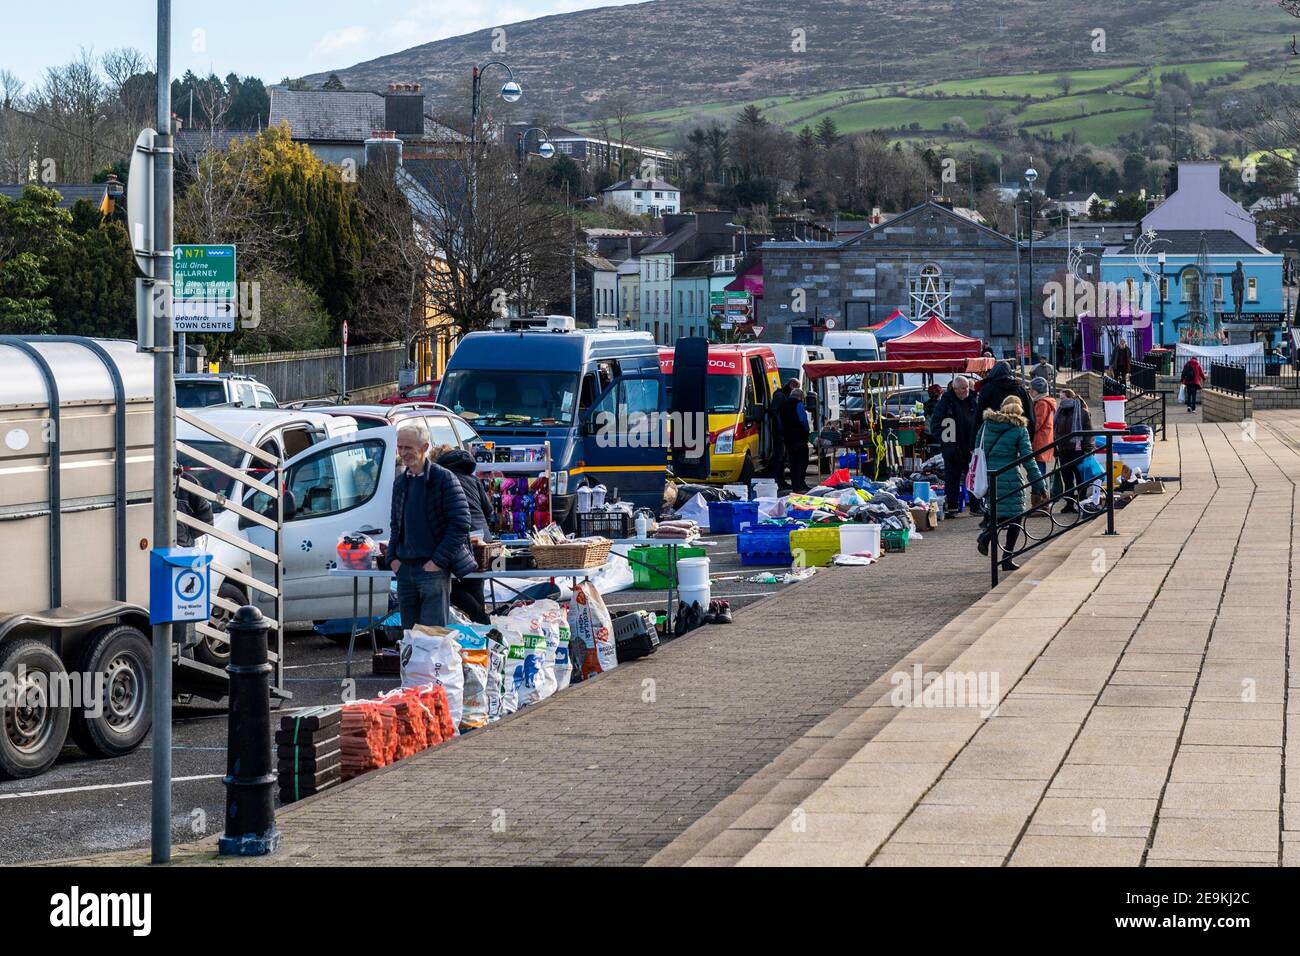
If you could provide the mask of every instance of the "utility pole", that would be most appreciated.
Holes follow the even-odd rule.
[[[154,326],[154,415],[153,548],[173,547],[175,543],[175,406],[173,373],[172,268],[173,223],[173,161],[170,83],[171,0],[157,0],[157,129],[152,157],[154,189],[152,271],[154,289],[152,315]],[[171,824],[172,729],[171,724],[173,623],[152,624],[152,770],[151,857],[154,864],[170,862]]]

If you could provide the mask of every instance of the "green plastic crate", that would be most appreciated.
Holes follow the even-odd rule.
[[[629,550],[629,557],[634,577],[633,589],[644,590],[663,590],[676,585],[676,567],[669,567],[669,554],[670,550],[668,546],[638,546]],[[677,558],[702,557],[707,555],[707,549],[700,547],[677,547]]]
[[[910,528],[902,529],[884,529],[881,536],[882,540],[882,552],[905,552],[910,538]]]

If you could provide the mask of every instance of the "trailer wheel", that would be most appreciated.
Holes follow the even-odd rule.
[[[50,705],[67,687],[65,667],[57,655],[45,644],[33,639],[19,639],[0,649],[0,674],[3,678],[4,699],[0,704],[0,777],[22,778],[40,775],[56,761],[66,741],[71,717],[71,709],[66,702],[57,707]],[[56,680],[59,684],[58,691],[54,690]]]
[[[96,716],[79,709],[73,714],[70,733],[73,740],[88,756],[119,757],[136,749],[150,730],[152,718],[151,701],[151,674],[152,644],[139,630],[128,625],[118,625],[105,628],[91,636],[86,646],[81,664],[82,681],[90,674],[102,680]]]
[[[194,647],[194,655],[196,660],[214,667],[225,668],[230,662],[230,649],[228,644],[220,643],[207,636],[199,635],[200,639]],[[242,606],[248,603],[243,591],[236,585],[228,581],[223,581],[218,592],[218,596],[236,604]],[[226,631],[232,612],[213,603],[209,622],[209,626],[222,632]]]

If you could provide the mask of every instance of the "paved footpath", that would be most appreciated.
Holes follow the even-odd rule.
[[[783,818],[750,835],[738,865],[1300,865],[1300,749],[1295,746],[1300,705],[1290,692],[1300,681],[1293,655],[1297,531],[1296,483],[1300,476],[1300,416],[1266,413],[1251,424],[1180,424],[1159,450],[1155,473],[1182,476],[1166,495],[1139,498],[1119,515],[1117,538],[1083,531],[1064,560],[1021,598],[1004,605],[980,636],[950,663],[951,673],[999,675],[1001,704],[993,717],[962,706],[891,708],[876,732]]]
[[[571,689],[483,731],[371,774],[278,813],[285,849],[264,864],[640,864],[648,859],[779,755],[800,736],[888,670],[893,663],[988,591],[988,566],[974,552],[975,519],[947,520],[901,555],[889,555],[870,569],[821,569],[811,579],[737,612],[734,625],[707,626],[662,646],[656,654]],[[213,862],[213,841],[176,847],[177,863]],[[137,851],[90,858],[83,862],[139,862],[148,857]]]

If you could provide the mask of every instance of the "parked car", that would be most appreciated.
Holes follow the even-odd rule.
[[[192,414],[226,435],[274,455],[283,462],[299,458],[312,448],[336,438],[356,434],[359,426],[354,419],[311,411],[295,411],[220,407],[198,410]],[[270,468],[236,445],[225,443],[185,422],[177,422],[177,440],[188,448],[242,471],[255,481],[266,481]],[[230,479],[180,447],[177,453],[177,465],[193,481],[231,501],[244,504],[250,493],[242,482]],[[211,535],[202,536],[195,544],[213,555],[214,561],[245,574],[252,574],[249,554]],[[214,569],[211,578],[212,593],[243,606],[258,597]],[[222,668],[229,660],[229,648],[205,636],[195,647],[195,660]],[[214,508],[213,526],[220,532],[243,537],[247,523],[217,502]],[[217,630],[225,630],[230,613],[214,604],[210,625]],[[292,503],[286,497],[285,518],[287,523],[295,505],[302,507],[302,500]],[[274,541],[257,542],[272,551]],[[282,551],[286,567],[291,559],[287,551]],[[269,506],[265,501],[256,510],[263,512]]]
[[[349,417],[355,420],[359,429],[363,430],[391,425],[395,426],[406,419],[421,418],[429,429],[431,446],[445,444],[470,450],[471,446],[484,441],[472,426],[458,415],[445,407],[429,401],[394,405],[336,405],[317,407],[311,410],[324,414]]]
[[[436,395],[440,381],[439,379],[433,379],[415,384],[379,401],[380,405],[400,405],[415,401],[432,401]]]
[[[183,373],[175,376],[176,403],[179,408],[192,409],[226,405],[248,408],[280,408],[279,403],[271,389],[251,376],[235,373]]]

